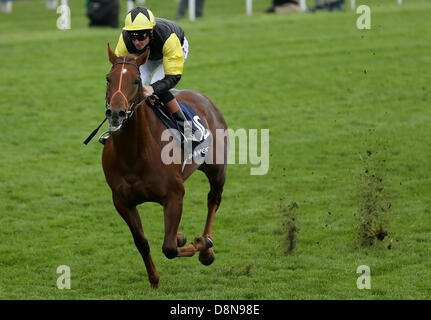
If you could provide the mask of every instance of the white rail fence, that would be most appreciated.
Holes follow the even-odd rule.
[[[13,7],[12,3],[18,1],[35,1],[33,0],[0,0],[1,10],[3,12],[8,13],[12,12]],[[60,3],[62,5],[67,5],[68,0],[46,0],[46,5],[47,9],[56,9]],[[195,0],[189,0],[189,20],[194,22],[195,18],[195,9],[196,7]],[[146,0],[127,0],[127,11],[130,11],[136,4],[140,5],[144,4]],[[252,16],[253,6],[253,0],[245,0],[245,7],[247,16]],[[306,0],[299,0],[299,5],[302,11],[307,11]],[[356,0],[350,0],[350,5],[352,9],[356,9]],[[397,0],[398,5],[403,5],[403,0]],[[174,0],[177,2],[180,0]]]
[[[356,9],[356,0],[350,0],[350,5],[352,9]],[[402,5],[403,4],[403,0],[397,0],[398,5]]]
[[[11,13],[13,8],[13,2],[24,1],[35,1],[33,0],[0,0],[0,7],[1,11],[7,13]],[[68,5],[68,0],[46,0],[46,8],[49,9],[53,10],[58,8],[60,2],[60,5]]]

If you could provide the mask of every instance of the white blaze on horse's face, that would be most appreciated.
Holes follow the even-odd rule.
[[[107,101],[107,105],[108,109],[106,112],[106,116],[109,120],[108,125],[108,130],[111,132],[115,132],[120,130],[125,120],[127,120],[127,116],[130,111],[130,106],[128,97],[131,86],[123,86],[122,83],[129,83],[132,76],[133,78],[133,73],[128,73],[128,68],[126,68],[126,63],[133,64],[124,60],[123,62],[117,62],[121,67],[120,75],[117,84],[117,79],[115,79],[111,85],[112,71],[108,74],[107,78],[108,84]],[[114,94],[111,92],[115,90]],[[132,92],[134,89],[132,86]],[[134,104],[132,102],[132,107]],[[139,68],[138,66],[135,67]]]
[[[112,51],[108,44],[108,53],[109,59],[112,64],[111,70],[107,77],[106,108],[106,117],[108,120],[108,130],[111,132],[119,131],[124,123],[133,116],[134,112],[145,100],[142,99],[142,82],[140,78],[140,74],[139,67],[147,61],[149,54],[149,47],[144,53],[137,57],[133,55],[124,57],[117,57]]]

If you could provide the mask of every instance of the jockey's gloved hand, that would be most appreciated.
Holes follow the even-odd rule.
[[[147,98],[153,95],[154,94],[154,90],[152,86],[148,86],[144,85],[142,86],[143,88],[143,95],[146,99]]]

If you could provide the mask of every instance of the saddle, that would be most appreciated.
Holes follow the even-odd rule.
[[[209,150],[210,140],[211,135],[210,132],[195,111],[188,105],[185,102],[178,100],[177,101],[187,120],[192,126],[193,137],[192,138],[191,148],[184,148],[186,138],[185,140],[184,124],[176,120],[166,106],[157,98],[152,97],[151,102],[147,100],[146,105],[150,107],[166,127],[172,134],[175,139],[180,142],[183,149],[187,151],[185,163],[194,160],[196,161],[201,158],[205,157]]]

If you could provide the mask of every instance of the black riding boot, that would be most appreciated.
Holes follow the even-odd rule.
[[[182,110],[180,108],[177,112],[173,113],[174,118],[181,124],[183,125],[184,131],[184,142],[189,141],[196,142],[200,142],[200,134],[196,132],[198,130],[193,130],[193,127],[190,121],[187,120]]]

